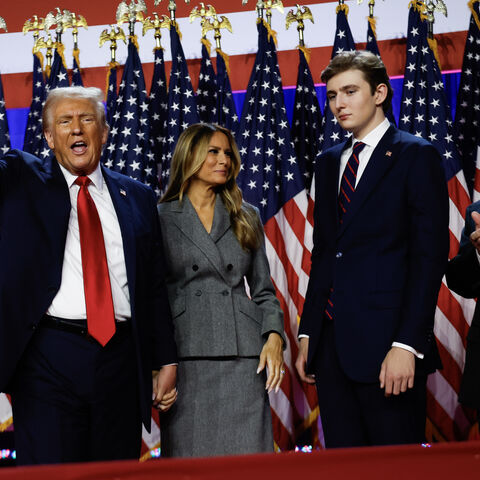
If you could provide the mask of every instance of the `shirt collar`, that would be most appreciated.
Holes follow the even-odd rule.
[[[104,181],[100,166],[100,162],[94,171],[90,174],[88,176],[94,186],[101,192],[103,188]],[[73,174],[69,171],[62,165],[59,162],[59,166],[64,176],[66,181],[69,188],[73,185],[78,176]]]
[[[361,141],[362,142],[371,147],[375,148],[380,141],[383,136],[390,126],[389,120],[386,117],[382,122],[365,136]],[[353,138],[352,145],[356,142],[361,140]]]

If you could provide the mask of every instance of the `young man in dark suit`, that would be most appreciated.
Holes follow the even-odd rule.
[[[151,189],[140,183],[104,168],[99,164],[102,147],[108,136],[102,92],[95,88],[69,87],[50,91],[43,112],[44,135],[56,158],[43,160],[13,149],[0,162],[0,391],[11,392],[18,464],[53,463],[136,458],[140,455],[142,422],[149,431],[152,404],[165,411],[175,402],[176,354],[172,324],[164,278],[164,260],[155,197]]]
[[[424,437],[425,419],[426,377],[437,367],[438,357],[433,331],[434,315],[437,297],[448,254],[448,195],[440,155],[430,143],[395,128],[384,115],[390,106],[393,93],[385,67],[378,57],[367,51],[336,55],[321,75],[326,84],[329,106],[342,127],[352,133],[351,140],[326,151],[317,160],[315,175],[314,243],[311,273],[299,330],[300,346],[296,367],[303,382],[316,383],[326,447],[340,447],[421,442]]]

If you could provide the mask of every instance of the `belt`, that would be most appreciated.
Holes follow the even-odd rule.
[[[80,320],[66,319],[52,316],[45,314],[40,321],[40,325],[46,327],[60,330],[81,335],[88,336],[88,328],[86,320]],[[130,322],[126,321],[121,322],[116,322],[116,332],[123,331],[130,327]]]

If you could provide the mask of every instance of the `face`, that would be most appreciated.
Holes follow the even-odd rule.
[[[194,183],[210,188],[225,184],[228,178],[232,162],[232,153],[227,135],[217,131],[212,136],[209,143],[207,156],[201,168],[196,175],[192,178],[191,185]]]
[[[49,146],[54,152],[58,162],[74,175],[88,175],[94,171],[100,160],[102,146],[107,141],[108,129],[100,124],[95,108],[90,100],[82,98],[66,98],[58,101],[53,107],[52,123],[44,133]]]
[[[341,127],[348,131],[352,132],[356,139],[361,139],[383,121],[385,117],[381,105],[387,94],[387,88],[385,84],[379,84],[372,96],[371,88],[360,70],[352,69],[338,74],[332,77],[327,83],[327,95],[330,109],[337,119]]]

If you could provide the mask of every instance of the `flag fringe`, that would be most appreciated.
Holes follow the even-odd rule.
[[[33,51],[33,54],[36,55],[40,63],[40,65],[43,71],[44,66],[43,68],[44,61],[44,57],[41,51]]]
[[[217,54],[218,54],[223,58],[226,68],[228,76],[229,74],[230,76],[229,60],[229,56],[224,52],[220,49],[216,49]]]
[[[368,16],[367,19],[370,25],[372,30],[376,40],[377,37],[376,30],[376,17],[372,17]]]
[[[426,10],[426,5],[424,1],[420,0],[413,0],[408,4],[408,9],[412,8],[413,7],[420,15],[421,20],[424,21],[427,19]]]
[[[1,423],[0,424],[0,432],[4,432],[6,430],[13,424],[13,417],[11,417],[5,421]]]
[[[336,8],[336,15],[337,13],[337,16],[340,11],[344,11],[346,17],[348,17],[349,9],[348,5],[344,4],[339,4]]]
[[[468,6],[474,19],[478,29],[480,30],[480,20],[478,15],[475,9],[474,10],[474,5],[476,2],[477,4],[479,0],[471,0],[468,2]]]
[[[273,37],[274,43],[276,48],[278,46],[277,39],[277,32],[272,29],[270,25],[266,22],[266,20],[262,18],[258,18],[257,20],[257,24],[259,23],[263,23],[267,31],[268,35],[267,38],[269,42],[272,37]]]
[[[65,70],[67,70],[67,66],[65,58],[65,46],[61,43],[56,43],[56,49],[61,58],[63,66],[64,66]]]
[[[81,71],[80,66],[80,58],[79,60],[80,49],[77,48],[73,50],[72,55],[74,58],[76,62],[79,69],[79,71]]]
[[[175,21],[176,22],[172,22],[172,24],[175,28],[175,30],[176,30],[179,37],[180,41],[182,40],[182,34],[179,28],[179,26],[177,22]]]
[[[148,448],[150,449],[139,458],[139,462],[144,462],[149,460],[152,458],[151,451],[152,450],[159,448],[161,448],[161,444],[159,441],[155,446]]]
[[[300,44],[297,48],[303,52],[308,65],[310,62],[311,54],[311,50],[304,46],[300,46]]]
[[[296,429],[296,433],[299,434],[303,432],[309,428],[317,421],[319,414],[319,406],[317,405],[314,410],[312,410],[308,416],[304,419],[302,424]]]
[[[206,47],[209,57],[211,53],[211,42],[206,38],[201,38],[201,43]]]
[[[137,50],[138,51],[139,51],[139,47],[137,35],[129,35],[129,40],[133,43]]]
[[[435,38],[430,39],[429,37],[428,39],[428,43],[434,55],[436,61],[438,65],[440,72],[441,70],[441,66],[439,58],[438,50],[438,46],[437,41]]]
[[[107,98],[109,89],[109,81],[112,69],[114,69],[118,68],[119,64],[118,62],[109,62],[109,63],[107,66],[106,85],[105,94],[105,98]]]
[[[426,421],[426,425],[425,434],[426,438],[429,443],[438,442],[444,442],[448,441],[446,439],[440,432],[429,417],[427,417]]]

